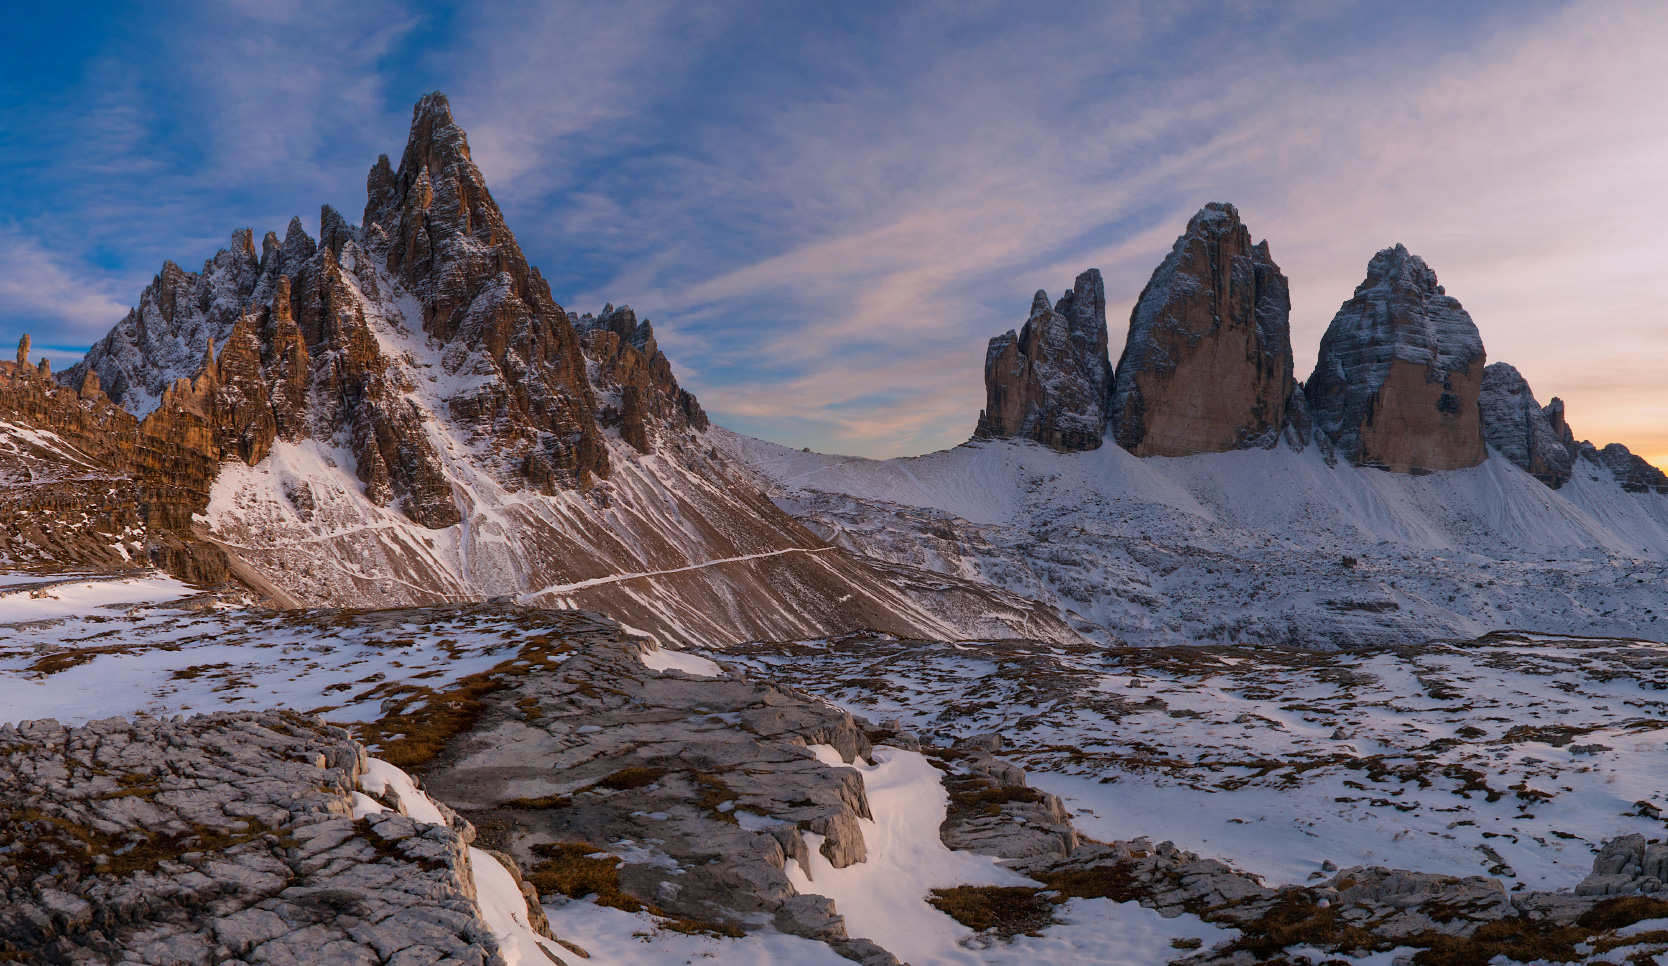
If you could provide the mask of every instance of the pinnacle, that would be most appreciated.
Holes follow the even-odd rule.
[[[1188,226],[1188,233],[1192,233],[1206,226],[1222,226],[1230,229],[1240,224],[1240,216],[1235,206],[1225,202],[1210,202],[1203,206],[1190,220]]]

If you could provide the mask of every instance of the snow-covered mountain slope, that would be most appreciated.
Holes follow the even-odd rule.
[[[719,451],[750,470],[778,501],[824,538],[860,553],[990,582],[1072,611],[1081,630],[1138,643],[1231,642],[1345,646],[1473,637],[1504,628],[1659,640],[1668,637],[1668,498],[1623,490],[1602,465],[1582,460],[1569,483],[1555,492],[1502,457],[1463,470],[1410,476],[1329,463],[1315,447],[1298,453],[1284,447],[1177,458],[1137,458],[1117,447],[1064,455],[1024,441],[978,441],[927,456],[880,461],[806,453],[714,430]]]
[[[198,530],[294,602],[381,606],[513,595],[548,606],[599,610],[675,641],[714,643],[747,639],[783,639],[831,629],[871,627],[914,636],[1072,636],[1047,609],[1002,591],[896,567],[881,571],[814,537],[718,457],[697,430],[659,427],[650,453],[640,453],[612,429],[601,432],[611,473],[585,489],[539,490],[496,472],[500,439],[452,415],[463,376],[444,358],[441,342],[424,332],[413,300],[379,262],[348,240],[339,257],[355,310],[377,342],[394,401],[416,415],[426,448],[436,456],[434,473],[449,489],[457,524],[427,527],[407,515],[399,501],[379,505],[360,476],[352,447],[340,439],[275,440],[269,455],[253,465],[224,461]]]

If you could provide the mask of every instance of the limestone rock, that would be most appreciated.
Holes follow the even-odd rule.
[[[0,805],[12,815],[0,829],[0,957],[26,962],[157,963],[203,966],[233,960],[258,963],[350,963],[413,962],[499,964],[506,962],[476,902],[469,851],[458,828],[418,823],[400,814],[354,820],[354,796],[367,756],[347,733],[299,714],[218,714],[183,720],[109,719],[74,728],[43,720],[0,726]]]
[[[1340,453],[1356,465],[1374,466],[1398,472],[1419,472],[1462,468],[1479,464],[1488,457],[1478,403],[1486,357],[1478,330],[1459,302],[1448,295],[1423,260],[1400,245],[1379,251],[1369,263],[1367,276],[1335,316],[1322,339],[1317,366],[1305,386],[1305,395],[1317,430],[1331,439]]]
[[[1074,288],[1051,307],[1045,291],[1036,292],[1029,317],[1018,333],[1011,330],[990,340],[985,366],[987,401],[974,434],[976,438],[1027,438],[1064,452],[1098,449],[1103,441],[1107,414],[1106,404],[1113,373],[1108,354],[1104,284],[1098,269],[1088,269],[1077,277]]]
[[[1642,458],[1634,454],[1624,444],[1612,443],[1599,448],[1588,442],[1577,444],[1577,453],[1582,459],[1599,465],[1608,470],[1618,485],[1627,492],[1668,495],[1668,475]]]
[[[660,351],[649,319],[638,320],[630,306],[614,307],[610,303],[599,316],[568,314],[587,357],[596,363],[592,377],[595,390],[600,393],[598,419],[606,426],[617,426],[623,438],[642,454],[652,451],[652,435],[665,428],[677,432],[704,431],[710,424],[694,395],[679,386],[667,357]]]
[[[1604,896],[1639,892],[1658,893],[1668,890],[1668,845],[1649,844],[1641,833],[1617,837],[1605,843],[1595,858],[1592,871],[1576,888],[1575,893],[1582,896]]]
[[[470,387],[448,401],[454,417],[474,422],[502,437],[508,466],[524,467],[532,456],[556,470],[564,485],[586,484],[591,477],[608,475],[608,459],[595,423],[595,403],[576,332],[539,272],[529,266],[472,160],[464,131],[455,122],[444,94],[425,95],[414,108],[409,139],[397,171],[382,156],[369,174],[363,233],[366,247],[422,303],[424,330],[447,346],[444,358],[448,370],[472,376]]]
[[[222,550],[196,540],[191,531],[191,516],[204,508],[217,466],[206,427],[191,412],[159,410],[140,422],[103,394],[95,369],[86,371],[78,386],[61,384],[30,364],[20,346],[20,363],[0,362],[0,421],[35,431],[10,437],[0,454],[0,552],[16,563],[118,569],[152,564],[184,578],[217,585],[226,579],[228,563]]]
[[[1555,398],[1552,405],[1544,408],[1539,405],[1526,381],[1514,367],[1502,362],[1485,367],[1478,401],[1486,441],[1513,463],[1556,490],[1569,480],[1575,454],[1571,443],[1563,437],[1569,430],[1562,422],[1563,403]],[[1555,406],[1558,417],[1556,424],[1550,414]]]
[[[1274,445],[1292,419],[1287,410],[1297,406],[1289,328],[1290,302],[1287,283],[1264,241],[1254,245],[1234,205],[1212,202],[1197,213],[1149,281],[1135,306],[1112,397],[1112,418],[1118,444],[1137,455],[1176,456]]]

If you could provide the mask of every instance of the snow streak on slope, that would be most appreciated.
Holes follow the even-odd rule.
[[[1501,877],[1509,888],[1569,889],[1584,877],[1601,842],[1629,832],[1660,839],[1668,802],[1668,645],[1502,635],[1474,642],[1339,653],[1234,647],[1064,648],[1021,643],[931,644],[856,638],[731,649],[724,658],[805,688],[877,721],[891,718],[943,745],[958,735],[1000,732],[1033,785],[1066,798],[1080,830],[1103,840],[1145,836],[1230,862],[1275,884],[1316,878],[1325,862]]]
[[[1007,592],[895,567],[879,570],[827,545],[773,505],[745,477],[720,460],[700,434],[662,432],[644,455],[612,434],[605,438],[614,472],[591,489],[541,493],[514,474],[500,473],[497,437],[451,417],[450,405],[486,367],[443,351],[421,328],[422,309],[380,265],[349,240],[340,253],[351,296],[390,365],[388,379],[418,415],[463,523],[439,529],[420,526],[395,505],[377,505],[359,481],[352,452],[342,441],[279,441],[259,464],[225,463],[199,525],[201,534],[234,554],[287,595],[302,602],[384,606],[517,594],[540,605],[600,609],[673,641],[709,643],[802,636],[832,627],[876,629],[949,638],[1024,635],[1060,639],[1074,635],[1051,611]]]
[[[1624,491],[1592,464],[1581,462],[1572,481],[1556,492],[1500,457],[1473,468],[1417,477],[1328,464],[1318,451],[1257,450],[1179,458],[1136,458],[1115,446],[1066,455],[1023,441],[976,442],[923,457],[878,461],[808,454],[716,430],[709,435],[736,464],[749,467],[778,502],[829,541],[862,554],[996,584],[1067,610],[1086,634],[1136,643],[1231,642],[1353,646],[1473,637],[1496,629],[1668,638],[1668,497]]]

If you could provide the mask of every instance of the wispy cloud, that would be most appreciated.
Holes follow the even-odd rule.
[[[128,310],[116,283],[88,265],[62,253],[50,251],[12,227],[0,226],[0,264],[6,267],[0,275],[0,318],[8,321],[10,340],[29,332],[38,354],[49,354],[55,363],[80,356],[85,346],[98,338]]]
[[[1036,7],[1005,4],[713,5],[637,0],[613,5],[505,2],[412,9],[381,2],[342,12],[280,3],[205,6],[178,22],[141,21],[86,60],[80,81],[0,109],[0,146],[27,157],[0,191],[14,234],[109,296],[171,256],[183,264],[210,254],[235,226],[272,227],[325,201],[356,211],[365,167],[379,151],[398,152],[414,96],[444,88],[517,235],[563,299],[582,311],[625,301],[655,320],[680,375],[722,423],[787,443],[879,455],[924,451],[965,439],[982,401],[983,340],[1021,322],[1035,287],[1057,293],[1090,264],[1107,275],[1114,356],[1131,303],[1189,215],[1206,200],[1232,200],[1292,278],[1299,375],[1310,365],[1321,331],[1376,249],[1401,240],[1425,256],[1477,318],[1493,358],[1516,363],[1543,397],[1564,395],[1578,431],[1599,441],[1657,439],[1668,393],[1652,380],[1668,361],[1660,267],[1668,253],[1660,175],[1668,159],[1668,79],[1654,63],[1668,44],[1668,10],[1607,0],[1476,3],[1127,3]]]

